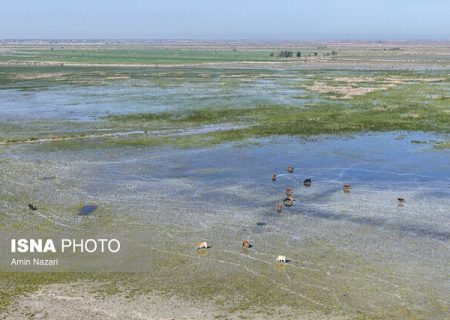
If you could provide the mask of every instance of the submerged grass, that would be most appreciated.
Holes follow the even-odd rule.
[[[80,273],[24,273],[2,272],[0,274],[0,312],[4,311],[8,306],[13,298],[20,295],[25,295],[35,291],[42,285],[60,283],[67,283],[86,278],[86,274]]]
[[[249,108],[228,107],[222,108],[209,108],[169,113],[144,113],[112,116],[107,119],[117,122],[132,123],[137,126],[144,126],[152,122],[162,121],[179,126],[189,126],[228,123],[237,123],[245,125],[242,129],[228,130],[208,134],[215,141],[233,141],[253,137],[262,137],[276,135],[303,135],[342,134],[377,131],[419,131],[441,133],[450,133],[450,110],[445,99],[430,99],[425,95],[438,90],[431,84],[420,83],[404,85],[385,91],[374,92],[343,101],[332,101],[296,107],[279,105],[265,105]]]
[[[245,107],[228,106],[181,110],[172,112],[138,113],[106,116],[101,124],[113,131],[138,131],[144,133],[125,136],[95,136],[95,131],[79,131],[74,134],[66,133],[60,136],[69,140],[51,142],[43,147],[52,149],[108,148],[115,146],[128,146],[132,147],[170,145],[177,147],[196,147],[234,141],[241,141],[246,139],[281,135],[300,136],[311,136],[325,134],[352,134],[368,132],[407,131],[417,131],[447,134],[450,132],[450,110],[446,99],[441,99],[443,87],[432,83],[414,83],[402,85],[388,90],[374,92],[344,100],[336,100],[332,99],[298,106],[266,104],[262,103]],[[5,139],[6,143],[37,142],[36,136],[24,136]],[[198,130],[206,126],[217,126],[217,130],[206,131]],[[236,124],[236,127],[221,129],[221,124]],[[448,148],[448,143],[438,143],[437,148]],[[179,133],[170,135],[166,129],[179,130]],[[160,133],[154,135],[155,130]]]
[[[436,298],[432,293],[429,297],[429,304],[423,309],[415,308],[411,303],[400,306],[393,302],[387,303],[381,311],[359,300],[377,297],[383,292],[390,290],[394,293],[410,290],[411,283],[395,282],[395,290],[391,283],[378,282],[368,287],[365,278],[349,280],[348,273],[363,272],[368,274],[389,273],[389,271],[369,264],[359,257],[336,251],[332,247],[320,245],[321,251],[308,251],[309,245],[318,250],[317,244],[304,244],[299,253],[305,261],[314,261],[319,269],[296,268],[289,265],[283,267],[272,265],[253,263],[252,269],[254,274],[228,264],[217,263],[216,260],[235,263],[236,256],[224,256],[220,253],[211,253],[211,257],[182,256],[170,253],[163,255],[158,251],[148,253],[156,256],[152,261],[152,272],[134,273],[63,273],[0,273],[0,312],[8,307],[14,297],[31,293],[43,286],[51,284],[80,283],[89,283],[89,290],[102,299],[118,294],[131,299],[154,291],[160,295],[169,297],[174,295],[190,301],[192,297],[204,301],[209,301],[222,308],[228,314],[235,314],[258,311],[267,314],[280,307],[286,306],[298,310],[307,310],[330,315],[340,312],[352,318],[371,319],[401,318],[416,319],[424,318],[427,308],[433,308],[445,314],[446,304]],[[327,274],[329,264],[339,266],[347,266],[344,268],[334,268],[332,282]],[[329,283],[331,290],[324,290],[319,286],[311,286],[312,283]]]
[[[450,149],[450,141],[442,141],[437,143],[433,146],[437,149]]]
[[[40,139],[53,138],[48,147],[57,149],[102,148],[117,146],[147,146],[170,145],[181,147],[195,147],[245,139],[280,135],[307,136],[326,134],[347,134],[390,131],[420,131],[446,134],[450,132],[450,110],[448,106],[448,87],[450,80],[444,72],[376,71],[320,70],[304,74],[300,71],[278,72],[273,71],[187,68],[177,68],[170,71],[152,70],[143,71],[119,70],[112,68],[98,70],[94,68],[82,73],[76,68],[68,68],[64,77],[68,84],[78,86],[78,78],[106,79],[109,74],[126,75],[142,80],[150,77],[156,81],[153,85],[164,87],[176,83],[202,80],[199,86],[205,89],[231,83],[233,88],[246,88],[245,79],[270,79],[279,86],[277,90],[290,89],[285,93],[276,92],[276,96],[292,95],[287,103],[271,100],[266,96],[234,100],[220,99],[221,90],[210,102],[200,103],[201,98],[189,97],[182,107],[172,111],[117,114],[86,122],[66,122],[64,127],[53,128],[56,121],[28,122],[26,128],[22,124],[0,123],[0,133],[7,144],[36,142]],[[339,99],[329,94],[309,90],[305,84],[311,85],[316,80],[331,86],[350,86],[354,87],[370,85],[378,90],[346,99]],[[50,73],[52,68],[36,67],[19,71],[8,67],[0,78],[10,84],[34,72],[38,75]],[[101,136],[99,129],[120,133],[115,137]],[[59,80],[51,78],[31,81],[35,85]],[[130,132],[138,130],[146,133],[121,137],[120,132]],[[203,126],[218,126],[217,130],[195,131]],[[238,128],[220,128],[220,124],[237,124]],[[9,78],[13,70],[19,75],[14,81]],[[296,90],[302,92],[301,99],[296,99]],[[384,84],[390,81],[393,85],[387,89]],[[445,148],[448,144],[439,144],[439,148]],[[179,134],[174,135],[172,130],[179,130]],[[54,141],[65,137],[67,141]]]

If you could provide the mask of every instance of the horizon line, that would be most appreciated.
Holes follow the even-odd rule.
[[[241,42],[284,42],[288,41],[297,42],[357,42],[376,43],[391,42],[395,43],[410,42],[450,42],[450,38],[416,38],[394,39],[390,39],[376,38],[372,39],[360,38],[339,38],[317,39],[306,39],[284,38],[279,39],[261,38],[235,39],[237,38],[0,38],[1,42],[8,41],[115,41],[146,42],[154,41],[163,42]]]

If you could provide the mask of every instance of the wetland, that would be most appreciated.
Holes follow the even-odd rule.
[[[304,48],[306,59],[280,59],[269,54],[281,49],[279,44],[206,45],[195,50],[185,45],[166,47],[109,46],[60,48],[2,45],[0,77],[0,185],[0,227],[4,233],[38,232],[53,236],[109,235],[123,240],[123,257],[108,271],[74,262],[73,269],[48,273],[0,272],[0,312],[13,319],[21,319],[22,306],[38,315],[51,308],[56,315],[68,306],[55,296],[71,297],[85,291],[87,303],[102,310],[114,310],[114,301],[143,314],[162,312],[144,308],[146,297],[163,305],[172,299],[193,318],[272,318],[276,315],[296,319],[446,319],[450,314],[450,148],[450,44],[398,44],[400,50],[390,51],[391,43],[379,44],[330,43],[320,50],[313,43],[283,45]],[[296,202],[279,213],[275,210],[286,188],[292,188]],[[308,52],[337,50],[337,57],[306,58]],[[196,251],[194,243],[207,240],[210,249]],[[208,314],[199,315],[195,305],[198,299]],[[287,256],[289,262],[281,265],[275,262],[277,255]],[[249,240],[253,247],[242,249],[243,239]],[[344,184],[352,185],[349,193],[341,192]],[[76,300],[71,307],[86,312]],[[26,204],[33,203],[39,210],[31,211]],[[306,178],[312,181],[310,188],[303,185]],[[397,204],[398,197],[406,200],[402,207]],[[292,164],[294,173],[285,170]]]

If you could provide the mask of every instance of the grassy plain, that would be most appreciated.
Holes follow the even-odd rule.
[[[447,67],[450,60],[449,52],[450,46],[448,42],[405,42],[401,43],[389,42],[305,42],[301,43],[295,42],[185,42],[181,41],[107,42],[98,41],[90,42],[50,42],[4,41],[0,49],[0,63],[10,65],[66,64],[71,65],[114,65],[118,66],[129,65],[175,65],[228,64],[241,66],[247,63],[252,64],[270,65],[279,64],[291,67],[301,64],[321,68],[325,66],[348,68],[370,66],[370,68],[383,69],[434,67]],[[279,58],[277,53],[281,50],[293,51],[293,58]],[[301,57],[296,56],[297,51],[301,51]],[[332,56],[333,51],[338,54]]]

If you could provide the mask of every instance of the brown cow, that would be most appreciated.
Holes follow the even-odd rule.
[[[294,199],[292,196],[287,196],[283,201],[283,202],[286,207],[290,207],[293,206],[295,200]]]
[[[243,248],[250,248],[251,246],[251,245],[248,240],[243,240],[242,244]]]

